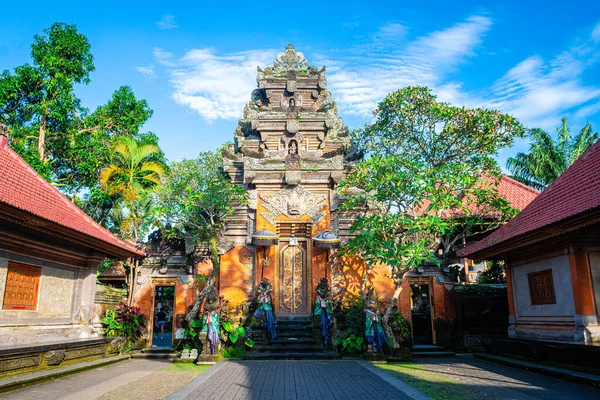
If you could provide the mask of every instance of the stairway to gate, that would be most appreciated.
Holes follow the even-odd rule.
[[[253,337],[256,343],[255,351],[246,353],[245,358],[248,359],[332,359],[339,356],[337,352],[329,351],[324,351],[323,347],[320,343],[319,331],[313,328],[313,323],[312,316],[286,316],[276,318],[277,339],[269,340],[265,343],[263,339],[267,337],[266,332],[266,328],[262,327],[257,328],[253,328]]]

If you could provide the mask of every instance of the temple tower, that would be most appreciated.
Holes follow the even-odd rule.
[[[224,156],[225,169],[235,183],[248,189],[249,203],[238,208],[237,213],[229,220],[220,244],[222,254],[221,261],[220,292],[239,310],[253,293],[257,283],[265,276],[274,284],[274,304],[278,315],[308,315],[312,306],[311,298],[318,281],[324,277],[332,281],[330,251],[317,244],[332,243],[346,236],[351,222],[338,214],[337,185],[361,157],[350,141],[347,128],[338,116],[337,107],[327,87],[325,68],[319,69],[309,65],[305,57],[290,44],[275,59],[272,67],[258,68],[257,79],[258,87],[252,92],[234,135],[234,143],[226,149]],[[325,242],[318,241],[326,232]]]

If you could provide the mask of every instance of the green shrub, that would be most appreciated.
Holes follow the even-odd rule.
[[[399,344],[404,347],[412,347],[412,341],[411,328],[409,323],[403,317],[400,311],[395,311],[392,315],[390,319],[390,324],[393,332]]]
[[[333,344],[342,356],[356,356],[362,354],[362,346],[364,342],[364,331],[365,325],[364,306],[361,296],[348,295],[342,301],[334,310],[334,316],[335,316],[339,333]]]
[[[146,327],[146,318],[140,313],[138,308],[129,306],[125,302],[121,302],[119,310],[107,310],[106,315],[102,320],[103,328],[103,332],[106,337],[124,337],[124,343],[121,352],[127,351],[140,339],[144,332]]]

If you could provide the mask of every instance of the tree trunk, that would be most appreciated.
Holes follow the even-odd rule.
[[[46,150],[45,141],[47,125],[47,116],[43,115],[41,118],[39,130],[38,145],[38,152],[40,160],[40,161],[44,162]]]
[[[365,274],[363,278],[363,281],[361,285],[361,296],[363,303],[363,307],[367,308],[366,299],[366,293],[368,281],[368,279],[373,267],[372,265],[366,263],[365,270]]]
[[[400,345],[396,339],[393,333],[391,325],[389,322],[392,312],[393,308],[398,304],[398,300],[400,295],[402,291],[402,284],[405,280],[402,278],[393,278],[395,285],[395,289],[393,295],[389,300],[388,304],[386,307],[382,320],[386,336],[391,338],[393,342],[393,348],[395,349],[400,347]]]
[[[219,275],[220,267],[220,263],[218,245],[218,237],[216,236],[209,240],[209,250],[210,258],[213,268],[211,275],[207,278],[206,283],[202,291],[198,290],[198,286],[196,286],[196,299],[194,305],[186,317],[186,320],[190,323],[199,317],[201,306],[210,285],[214,286]]]

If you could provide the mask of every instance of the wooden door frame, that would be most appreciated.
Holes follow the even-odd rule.
[[[435,324],[434,292],[433,291],[433,277],[413,277],[408,279],[409,286],[409,290],[413,290],[411,289],[411,285],[415,284],[420,285],[427,285],[429,288],[430,316],[431,329],[432,335],[432,345],[436,345],[437,343]],[[412,297],[410,291],[409,292],[410,318],[411,333],[411,337],[414,343],[414,325],[412,319]]]
[[[177,293],[176,288],[177,278],[173,277],[166,278],[164,277],[159,277],[157,278],[152,278],[151,301],[150,313],[149,320],[149,331],[148,331],[150,340],[147,347],[152,347],[154,328],[155,302],[156,287],[174,287],[173,300],[173,320],[171,321],[172,327],[172,346],[175,334],[175,327],[174,320],[175,316],[176,298]]]
[[[307,315],[311,315],[312,297],[311,298],[312,290],[312,238],[306,238],[296,237],[299,243],[304,241],[306,244],[306,284],[305,286],[307,306]],[[274,276],[275,284],[275,291],[273,300],[275,305],[275,310],[278,315],[281,311],[281,300],[279,295],[281,282],[280,281],[281,266],[280,263],[282,250],[281,243],[285,243],[289,245],[289,237],[280,237],[277,246]]]

